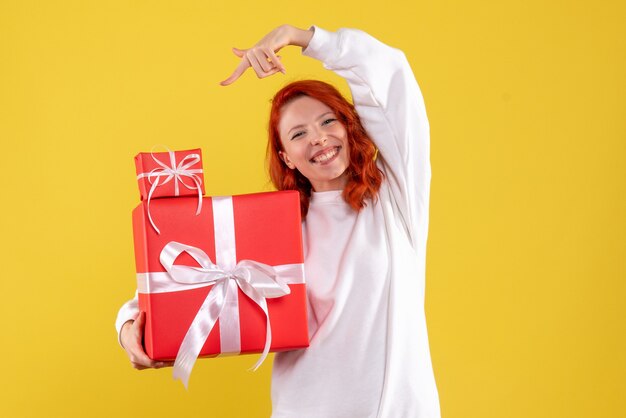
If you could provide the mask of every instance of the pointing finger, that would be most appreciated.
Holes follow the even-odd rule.
[[[238,66],[231,75],[225,80],[221,82],[220,81],[220,85],[225,86],[231,84],[239,78],[245,71],[250,65],[247,59],[243,59]]]

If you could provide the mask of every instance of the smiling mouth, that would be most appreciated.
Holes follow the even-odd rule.
[[[322,164],[328,162],[333,159],[337,156],[341,148],[340,146],[336,146],[321,154],[315,156],[314,158],[310,159],[310,162],[315,163]]]

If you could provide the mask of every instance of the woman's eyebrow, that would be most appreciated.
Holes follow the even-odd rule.
[[[326,112],[319,116],[316,120],[318,120],[325,116],[325,115],[329,114],[333,114],[335,112],[330,111],[328,112]],[[300,124],[293,127],[288,131],[288,135],[292,130],[305,126],[304,124]]]

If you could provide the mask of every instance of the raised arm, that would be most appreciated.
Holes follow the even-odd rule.
[[[383,160],[383,167],[393,194],[408,227],[414,246],[425,245],[427,230],[431,172],[430,159],[430,130],[422,94],[405,54],[400,50],[387,45],[361,30],[344,28],[331,32],[312,25],[315,33],[302,54],[322,61],[324,68],[331,70],[346,79],[352,94],[355,107],[365,128],[378,147]]]
[[[226,86],[233,83],[249,68],[253,68],[260,79],[284,70],[284,65],[275,53],[288,44],[301,46],[303,55],[320,60],[326,69],[334,71],[348,82],[356,109],[366,130],[379,149],[384,170],[392,193],[398,205],[414,247],[424,246],[427,234],[431,171],[430,160],[430,130],[422,94],[405,54],[400,50],[386,45],[365,32],[357,29],[344,28],[331,32],[314,25],[305,31],[289,25],[282,25],[269,33],[254,46],[246,50],[232,49],[242,60],[231,76],[219,84]]]

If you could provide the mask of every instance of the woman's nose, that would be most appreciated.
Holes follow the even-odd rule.
[[[327,140],[327,137],[325,133],[321,132],[317,132],[312,138],[312,144],[315,145],[321,144],[325,144]]]

